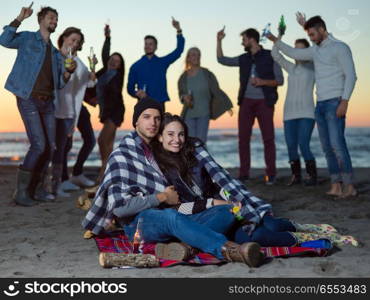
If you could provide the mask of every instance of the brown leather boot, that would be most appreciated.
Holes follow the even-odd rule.
[[[186,260],[192,257],[199,252],[196,248],[191,247],[191,246],[184,243],[175,242],[171,242],[169,243],[157,243],[155,247],[155,256],[162,259],[173,260],[181,261]]]
[[[260,250],[260,245],[254,242],[244,243],[242,245],[229,241],[224,244],[222,248],[222,253],[226,260],[230,262],[241,262],[246,264],[250,267],[255,267],[259,266],[262,262],[264,257]]]

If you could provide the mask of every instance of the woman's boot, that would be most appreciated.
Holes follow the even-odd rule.
[[[257,267],[261,265],[264,259],[264,255],[260,251],[260,245],[254,242],[244,243],[240,245],[231,241],[227,241],[222,247],[222,254],[228,262],[239,262],[244,263],[250,267]]]
[[[292,175],[290,182],[289,181],[288,186],[291,186],[295,184],[300,184],[301,182],[301,169],[300,160],[289,161],[290,164]]]
[[[305,161],[306,167],[306,172],[308,176],[308,177],[304,182],[306,186],[313,186],[317,184],[317,171],[316,164],[315,160],[307,160],[309,161]]]

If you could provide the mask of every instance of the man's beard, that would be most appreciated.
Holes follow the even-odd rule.
[[[250,46],[245,46],[244,49],[246,52],[249,52],[251,48]]]
[[[49,26],[47,29],[49,33],[54,33],[56,28],[56,26],[54,27]]]
[[[324,40],[323,35],[320,34],[318,41],[315,43],[319,46],[322,42]]]

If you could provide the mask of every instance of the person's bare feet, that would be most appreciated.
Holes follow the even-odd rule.
[[[349,184],[344,186],[344,189],[342,193],[339,197],[341,198],[345,198],[353,196],[356,196],[357,195],[357,191],[354,187],[353,184]]]
[[[331,187],[330,191],[326,192],[327,195],[338,196],[342,196],[343,193],[342,188],[340,183],[333,183],[331,186]]]

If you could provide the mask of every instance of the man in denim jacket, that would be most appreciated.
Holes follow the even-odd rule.
[[[53,100],[58,101],[56,90],[62,88],[69,79],[76,66],[74,61],[66,70],[63,65],[63,58],[56,48],[51,44],[50,35],[55,31],[58,20],[58,14],[55,9],[48,7],[43,7],[37,15],[40,28],[38,32],[16,32],[22,21],[33,14],[32,5],[28,8],[23,7],[17,18],[8,25],[0,36],[0,44],[7,48],[18,49],[17,57],[12,70],[5,84],[5,88],[16,96],[18,108],[22,118],[30,144],[30,148],[17,172],[17,188],[14,195],[14,199],[17,204],[25,206],[33,206],[38,201],[49,201],[55,198],[44,189],[44,181],[49,163],[55,146],[55,121]]]

